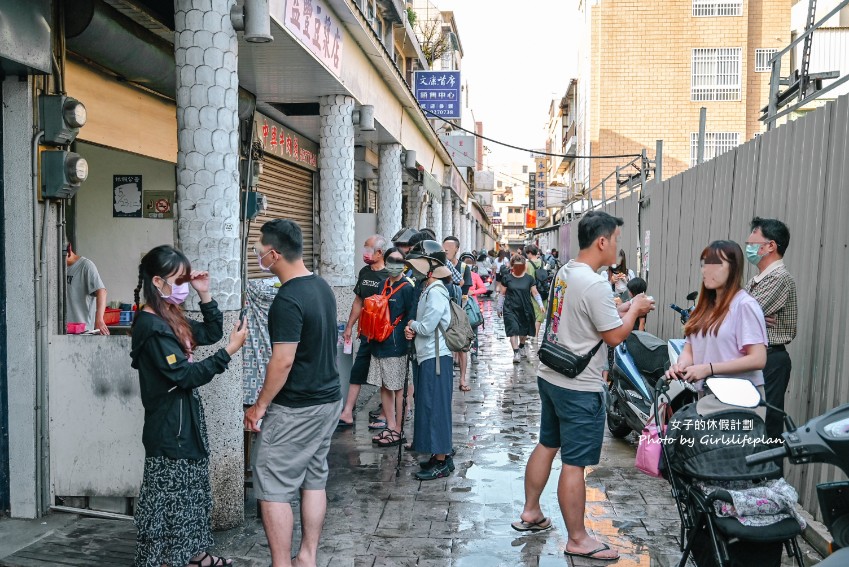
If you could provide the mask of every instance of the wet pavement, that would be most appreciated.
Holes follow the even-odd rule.
[[[666,481],[645,476],[634,468],[635,440],[606,437],[600,464],[587,469],[587,526],[593,536],[619,550],[621,556],[617,563],[565,558],[566,531],[555,493],[561,464],[557,458],[541,502],[545,514],[553,520],[553,530],[525,536],[511,529],[510,523],[518,519],[524,501],[523,480],[525,464],[538,439],[539,403],[536,386],[535,357],[514,366],[510,346],[489,300],[482,303],[487,327],[480,329],[480,362],[470,368],[471,393],[454,390],[453,415],[456,472],[446,478],[424,482],[413,479],[418,459],[428,456],[403,451],[400,475],[396,477],[397,448],[378,448],[371,443],[367,412],[378,404],[374,389],[364,387],[353,428],[336,431],[331,449],[327,517],[318,556],[320,567],[528,567],[614,565],[619,567],[676,565],[680,559],[679,538],[680,522]],[[65,545],[97,551],[97,535],[88,536],[91,541],[73,541],[72,534],[105,534],[98,526],[109,526],[111,537],[121,544],[122,560],[89,562],[62,561],[62,565],[126,564],[128,537],[134,537],[132,523],[80,518],[74,525],[3,561],[0,565],[54,565],[39,561],[38,546]],[[267,567],[271,558],[251,491],[247,490],[246,523],[239,529],[216,533],[216,551],[234,559],[235,566]],[[807,558],[819,558],[805,542],[800,542]],[[109,557],[106,549],[97,557]]]

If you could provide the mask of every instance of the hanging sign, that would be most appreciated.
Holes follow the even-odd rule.
[[[461,119],[461,92],[460,71],[415,71],[415,94],[422,108],[433,114],[446,119]]]
[[[546,211],[547,203],[546,193],[547,182],[546,157],[535,157],[536,165],[536,175],[535,186],[531,186],[530,191],[533,196],[532,200],[533,204],[532,208],[536,209],[537,218],[542,219],[546,217],[547,209]]]

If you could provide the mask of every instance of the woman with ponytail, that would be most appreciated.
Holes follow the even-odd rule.
[[[223,337],[223,316],[209,292],[210,281],[208,272],[193,271],[186,256],[175,247],[164,245],[153,249],[142,258],[135,296],[137,311],[132,333],[132,367],[139,371],[140,389],[145,416],[142,440],[145,448],[144,476],[135,513],[135,523],[138,531],[135,565],[139,567],[225,566],[233,563],[206,552],[213,544],[210,520],[212,503],[208,464],[208,446],[203,408],[196,388],[207,383],[227,368],[231,358],[242,346],[247,336],[247,328],[233,328],[226,346],[204,360],[194,361],[194,347],[215,344]],[[199,294],[203,323],[187,319],[181,306],[192,288]],[[142,293],[146,304],[140,305]]]
[[[705,378],[716,376],[749,380],[764,395],[764,379],[762,370],[766,362],[766,347],[768,342],[763,312],[757,301],[742,288],[744,258],[742,250],[735,241],[713,241],[701,254],[702,283],[697,305],[684,328],[686,342],[677,364],[671,366],[667,374],[668,379],[681,379],[693,383],[702,391]],[[711,395],[700,400],[698,408],[701,416],[722,409],[722,405]],[[760,407],[757,412],[763,418],[766,410]]]

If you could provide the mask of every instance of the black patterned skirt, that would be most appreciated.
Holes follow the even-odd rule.
[[[187,565],[192,558],[212,547],[211,520],[212,501],[209,474],[209,460],[172,459],[165,457],[150,457],[145,459],[143,481],[135,512],[134,520],[138,532],[135,563],[135,567],[160,567],[164,564],[176,567]],[[201,405],[201,434],[207,446],[205,422]]]

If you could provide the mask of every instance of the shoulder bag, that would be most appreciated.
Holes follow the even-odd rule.
[[[552,285],[549,294],[548,309],[542,341],[538,351],[538,358],[544,365],[569,378],[574,378],[583,372],[604,342],[600,340],[591,351],[584,355],[579,355],[556,342],[556,336],[552,336],[550,332],[554,307],[553,297],[556,291],[556,285]],[[562,307],[565,298],[565,289],[564,296],[559,303]]]

